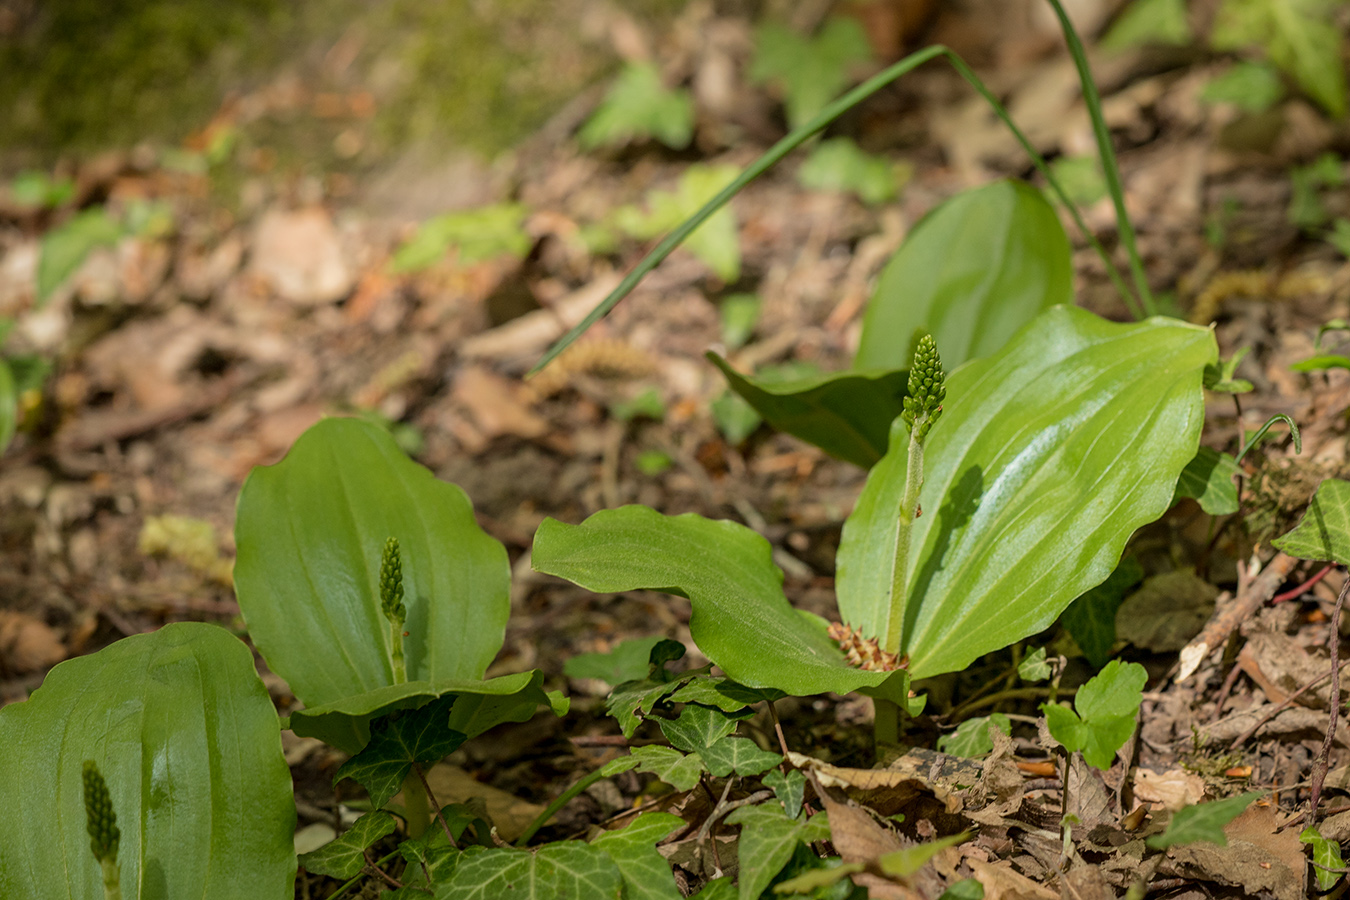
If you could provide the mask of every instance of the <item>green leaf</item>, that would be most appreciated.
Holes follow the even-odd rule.
[[[687,755],[673,748],[656,745],[650,745],[633,748],[630,756],[639,760],[637,767],[638,771],[651,773],[680,792],[691,790],[698,782],[701,774],[706,768],[701,758],[695,754]]]
[[[1147,671],[1140,665],[1112,660],[1095,676],[1080,688],[1075,699],[1076,714],[1057,704],[1042,704],[1051,736],[1070,751],[1083,751],[1084,759],[1091,765],[1104,771],[1110,768],[1116,753],[1133,734],[1142,697],[1142,689],[1147,680]]]
[[[1305,372],[1321,371],[1335,368],[1350,369],[1350,357],[1332,354],[1322,354],[1291,364],[1290,369],[1294,371]]]
[[[878,860],[881,869],[887,876],[906,878],[915,874],[934,856],[943,849],[961,844],[970,837],[969,831],[908,847],[883,855]]]
[[[1072,307],[1057,307],[1044,313],[994,356],[969,363],[947,376],[945,413],[926,441],[922,515],[912,526],[901,648],[909,657],[909,675],[920,678],[963,669],[974,659],[1046,628],[1078,596],[1109,576],[1134,530],[1158,518],[1169,507],[1180,472],[1195,454],[1204,417],[1202,369],[1217,356],[1211,332],[1162,317],[1122,326]],[[872,637],[881,633],[891,609],[891,572],[908,452],[908,436],[901,421],[892,430],[892,450],[870,472],[862,494],[844,526],[838,558],[838,601],[842,619]]]
[[[1188,20],[1185,0],[1134,0],[1112,25],[1100,42],[1102,49],[1115,52],[1152,44],[1183,46],[1191,43],[1193,36]]]
[[[735,350],[742,346],[750,339],[759,320],[761,304],[757,295],[744,293],[736,293],[723,298],[719,305],[722,341],[728,349]]]
[[[774,894],[808,895],[818,897],[823,895],[816,892],[834,885],[853,874],[865,871],[867,867],[864,863],[843,863],[839,859],[836,865],[809,869],[803,873],[773,885]]]
[[[731,390],[726,390],[710,404],[710,410],[715,424],[730,446],[739,446],[757,430],[763,419],[750,403]]]
[[[756,53],[750,72],[750,79],[757,83],[773,82],[781,85],[784,91],[788,125],[796,129],[825,107],[849,81],[849,68],[854,64],[871,60],[872,52],[865,33],[856,19],[831,18],[815,39],[805,38],[779,23],[766,23],[756,30]]]
[[[390,271],[397,274],[422,270],[440,261],[454,247],[457,251],[457,261],[463,265],[503,256],[526,257],[533,243],[523,227],[527,209],[520,204],[500,204],[481,208],[444,214],[428,220],[420,225],[416,233],[396,251],[390,263]]]
[[[674,90],[664,87],[659,70],[651,63],[630,63],[622,71],[598,108],[577,134],[583,148],[590,149],[603,145],[621,145],[635,139],[654,138],[674,149],[682,149],[688,145],[692,136],[694,114],[693,101],[688,91],[680,89]]]
[[[1350,219],[1343,217],[1337,217],[1333,224],[1333,229],[1324,236],[1326,241],[1343,257],[1350,259]]]
[[[1051,666],[1046,659],[1046,647],[1039,647],[1023,659],[1017,670],[1020,679],[1027,682],[1038,682],[1050,678],[1053,670]]]
[[[715,709],[688,703],[675,720],[661,720],[659,724],[663,733],[673,746],[686,752],[696,752],[707,748],[733,732],[740,720],[749,716],[752,712],[743,710],[734,715]]]
[[[734,713],[755,703],[771,701],[784,697],[783,693],[772,689],[750,688],[725,678],[699,675],[669,696],[670,702],[695,703],[715,707],[726,713]]]
[[[237,510],[235,584],[239,605],[257,648],[307,707],[317,707],[394,685],[388,646],[388,626],[379,609],[379,565],[384,541],[392,535],[400,540],[407,614],[404,650],[409,681],[479,680],[501,646],[509,610],[509,565],[505,549],[478,526],[468,499],[458,487],[437,480],[431,472],[408,459],[385,430],[357,419],[330,418],[308,429],[279,464],[253,469],[241,491]]]
[[[1109,195],[1108,187],[1098,158],[1094,155],[1060,157],[1050,164],[1050,170],[1071,201],[1080,206],[1091,206]],[[1052,195],[1047,194],[1047,198],[1054,199]]]
[[[864,153],[852,139],[839,137],[821,141],[798,171],[798,180],[804,187],[815,190],[852,192],[870,206],[893,200],[898,191],[898,181],[894,164],[885,158]]]
[[[1245,793],[1225,800],[1186,806],[1174,814],[1164,833],[1149,837],[1146,842],[1152,849],[1162,849],[1176,845],[1205,841],[1214,843],[1220,846],[1228,846],[1223,827],[1239,816],[1262,792]]]
[[[1202,446],[1182,471],[1175,489],[1174,502],[1184,498],[1196,499],[1204,512],[1213,516],[1228,515],[1239,511],[1239,500],[1236,485],[1232,479],[1241,472],[1235,459],[1227,454]]]
[[[1271,542],[1274,547],[1296,558],[1333,562],[1343,565],[1350,565],[1350,482],[1337,479],[1326,479],[1320,484],[1301,521],[1293,530]]]
[[[1300,842],[1311,845],[1313,853],[1312,859],[1315,864],[1330,869],[1341,869],[1345,867],[1339,843],[1324,838],[1316,827],[1308,826],[1300,834]],[[1314,867],[1314,874],[1319,891],[1324,893],[1331,890],[1343,876],[1338,872],[1326,871],[1321,868]]]
[[[689,899],[692,900],[732,900],[738,896],[737,889],[733,879],[727,876],[723,876],[707,882],[699,892]]]
[[[614,403],[610,408],[610,413],[615,419],[626,422],[642,417],[656,421],[662,421],[665,415],[665,408],[659,392],[654,388],[648,388],[629,400]]]
[[[333,779],[334,785],[350,777],[367,789],[373,808],[380,809],[395,795],[414,765],[430,766],[458,748],[468,737],[464,734],[449,728],[448,719],[454,696],[439,699],[421,708],[393,713],[372,722],[370,741],[360,752],[346,761],[336,772]]]
[[[1339,0],[1224,0],[1218,11],[1210,37],[1211,44],[1219,50],[1240,50],[1252,44],[1263,45],[1273,63],[1291,75],[1305,92],[1336,119],[1346,115],[1346,79],[1341,56],[1341,34],[1334,21]]]
[[[17,423],[18,395],[11,370],[5,359],[0,356],[0,455],[4,452],[12,439],[15,432]]]
[[[941,894],[938,900],[984,900],[984,888],[981,882],[974,878],[967,878],[956,882]]]
[[[300,856],[299,863],[311,874],[325,875],[344,880],[354,878],[365,865],[364,851],[382,838],[394,832],[397,826],[394,816],[382,810],[376,810],[359,817],[346,832],[318,849]]]
[[[697,751],[704,761],[710,773],[716,777],[727,777],[733,772],[740,776],[749,776],[760,775],[783,761],[783,757],[779,754],[761,750],[751,739],[739,737],[727,737]]]
[[[686,169],[674,191],[652,191],[646,199],[646,212],[627,206],[615,212],[615,225],[622,231],[636,238],[645,240],[674,229],[694,214],[737,176],[739,171],[735,166],[725,165],[714,166],[695,164]],[[729,205],[718,211],[688,236],[683,246],[707,265],[723,282],[732,283],[738,280],[740,272],[740,250],[736,219]]]
[[[965,361],[997,352],[1017,331],[1053,304],[1073,302],[1072,249],[1056,212],[1038,190],[1021,182],[1005,180],[955,195],[924,217],[913,229],[882,272],[864,318],[862,336],[854,364],[855,370],[895,370],[909,367],[912,335],[921,328],[934,336],[947,370],[952,372]]]
[[[116,244],[123,234],[123,228],[106,214],[102,206],[82,211],[64,224],[45,233],[41,240],[36,292],[39,305],[45,302],[55,290],[78,269],[90,252],[97,248]]]
[[[743,375],[735,371],[726,360],[710,351],[706,357],[723,372],[731,389],[743,398],[775,429],[788,433],[819,447],[832,455],[866,468],[877,462],[886,452],[890,424],[901,412],[907,391],[908,371],[851,372],[826,374],[789,382],[775,382]]]
[[[672,814],[660,812],[648,812],[640,815],[629,825],[621,830],[607,832],[592,840],[591,845],[607,854],[621,872],[625,885],[624,897],[628,900],[681,900],[682,896],[677,888],[671,868],[655,846],[678,828],[684,826],[684,820]]]
[[[1255,389],[1249,380],[1235,378],[1236,369],[1249,351],[1251,347],[1241,347],[1229,359],[1220,361],[1217,365],[1206,366],[1203,385],[1208,390],[1237,394],[1248,393]]]
[[[1290,172],[1291,194],[1286,214],[1289,222],[1305,230],[1313,231],[1320,228],[1326,223],[1330,216],[1321,195],[1322,190],[1329,187],[1337,187],[1345,184],[1345,177],[1342,171],[1340,159],[1333,153],[1327,152],[1308,165],[1293,167]]]
[[[1082,594],[1062,613],[1060,621],[1093,667],[1099,669],[1107,664],[1116,640],[1115,620],[1117,611],[1127,592],[1144,578],[1143,568],[1135,557],[1129,556],[1122,560],[1106,581]]]
[[[592,678],[605,681],[612,685],[619,685],[630,681],[643,680],[648,673],[650,653],[653,647],[663,639],[660,635],[626,640],[618,644],[608,653],[592,653],[580,654],[565,661],[563,671],[570,678]]]
[[[773,790],[777,798],[782,804],[787,815],[791,818],[797,818],[801,811],[805,793],[806,780],[804,774],[798,769],[789,769],[786,775],[777,769],[769,772],[762,778],[763,784]]]
[[[985,756],[993,750],[993,741],[989,732],[990,726],[995,727],[1006,735],[1010,735],[1011,723],[1007,716],[1001,713],[994,713],[989,716],[968,719],[960,723],[955,731],[950,734],[939,737],[937,744],[937,750],[959,757],[974,758]]]
[[[156,896],[251,900],[291,898],[296,868],[293,840],[295,813],[290,774],[283,755],[275,710],[245,644],[215,625],[182,622],[118,641],[101,651],[56,665],[30,699],[0,710],[0,895],[35,899],[104,898],[100,868],[91,855],[82,787],[82,761],[93,760],[105,778],[121,834],[118,862],[127,896],[138,896],[142,885],[153,888]]]
[[[1261,113],[1273,107],[1284,95],[1284,85],[1277,71],[1265,63],[1246,61],[1239,61],[1226,71],[1209,81],[1200,93],[1200,101],[1211,104],[1229,103],[1248,113]]]
[[[564,841],[544,845],[536,851],[497,848],[464,854],[449,880],[438,885],[435,895],[436,900],[597,900],[621,897],[623,882],[619,869],[606,853],[596,847],[577,841]]]
[[[611,693],[606,703],[607,712],[616,718],[625,737],[631,737],[642,720],[649,713],[665,698],[696,677],[706,673],[706,669],[687,671],[677,676],[666,671],[665,663],[683,657],[686,649],[678,642],[665,639],[658,642],[650,651],[647,679],[621,683]]]
[[[738,848],[739,868],[739,900],[752,900],[759,897],[791,858],[798,844],[829,840],[830,836],[827,814],[821,813],[806,819],[789,819],[779,804],[768,803],[760,805],[747,806],[734,810],[726,819],[726,823],[741,826]]]
[[[546,518],[535,535],[532,564],[536,570],[563,577],[593,591],[608,593],[642,589],[660,590],[690,598],[693,605],[691,632],[700,649],[732,679],[749,687],[772,687],[797,696],[833,691],[843,693],[886,681],[890,674],[851,669],[820,618],[792,609],[782,592],[782,573],[772,562],[770,545],[764,538],[738,523],[710,520],[690,513],[670,518],[640,505],[598,512],[576,527]]]

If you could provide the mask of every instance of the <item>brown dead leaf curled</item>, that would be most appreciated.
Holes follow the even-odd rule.
[[[921,794],[930,794],[943,804],[948,813],[958,813],[964,805],[957,791],[976,783],[980,772],[967,761],[928,751],[912,751],[892,762],[886,769],[858,769],[838,767],[799,753],[790,753],[789,757],[794,766],[816,774],[822,786],[845,789],[855,799],[865,799],[869,805],[882,809],[897,809]]]
[[[18,675],[42,670],[64,659],[66,652],[58,633],[44,622],[22,613],[6,611],[0,611],[0,672]]]
[[[1148,769],[1135,770],[1133,787],[1135,799],[1153,804],[1154,808],[1175,812],[1183,807],[1201,802],[1205,793],[1205,782],[1200,776],[1180,769],[1174,769],[1160,774]]]

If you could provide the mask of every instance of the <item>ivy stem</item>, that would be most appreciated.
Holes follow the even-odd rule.
[[[574,798],[604,776],[604,767],[602,766],[582,778],[557,797],[534,819],[517,840],[515,846],[524,848],[533,836],[564,806]]]
[[[923,461],[922,424],[930,418],[925,414],[916,418],[910,437],[904,493],[898,517],[891,589],[891,600],[884,643],[882,648],[885,652],[898,654],[901,644],[908,573],[908,563],[912,530],[918,507],[920,491],[923,483]]]
[[[410,770],[403,780],[402,787],[408,834],[411,838],[421,837],[430,825],[430,808],[427,793],[416,773]]]

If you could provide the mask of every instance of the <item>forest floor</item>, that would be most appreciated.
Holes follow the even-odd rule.
[[[484,794],[504,836],[521,829],[552,797],[618,751],[601,681],[565,677],[565,660],[653,634],[684,642],[695,666],[687,600],[651,593],[602,597],[529,570],[530,539],[547,515],[569,523],[625,502],[743,522],[770,539],[794,606],[833,616],[834,550],[866,472],[764,427],[733,443],[712,412],[726,385],[703,352],[721,347],[742,372],[790,361],[829,371],[848,367],[875,276],[912,225],[948,195],[998,177],[1037,178],[1022,151],[950,67],[930,62],[830,130],[903,164],[899,199],[871,206],[850,194],[802,188],[798,152],[735,198],[740,274],[728,284],[688,251],[678,250],[567,356],[530,381],[524,372],[640,258],[647,245],[628,239],[594,252],[579,235],[617,209],[676,186],[693,163],[744,167],[784,132],[779,100],[746,80],[753,22],[694,3],[659,36],[617,12],[604,30],[621,58],[654,57],[670,82],[691,81],[699,110],[693,147],[673,152],[653,143],[583,153],[573,136],[603,93],[592,89],[492,165],[465,153],[427,164],[397,157],[370,174],[288,172],[263,136],[275,122],[302,118],[329,127],[338,152],[361,141],[373,95],[359,88],[334,92],[289,79],[235,98],[179,149],[101,153],[66,165],[75,196],[54,210],[0,198],[0,313],[17,321],[6,350],[50,359],[51,374],[23,399],[27,422],[0,462],[0,704],[26,699],[53,664],[176,620],[212,621],[245,634],[229,579],[235,499],[251,468],[276,462],[304,430],[326,414],[359,414],[387,424],[416,460],[469,493],[484,529],[507,546],[514,567],[512,617],[492,675],[539,668],[574,701],[567,719],[540,716],[464,747],[438,768],[448,797]],[[1149,891],[1156,896],[1303,896],[1310,878],[1299,834],[1310,772],[1328,727],[1327,692],[1311,691],[1249,733],[1281,701],[1324,671],[1341,571],[1245,620],[1234,643],[1178,682],[1178,650],[1271,559],[1267,539],[1294,524],[1321,479],[1345,475],[1350,372],[1295,373],[1325,322],[1350,315],[1350,266],[1319,233],[1350,211],[1345,191],[1290,174],[1350,145],[1350,130],[1295,96],[1258,115],[1199,99],[1205,84],[1229,62],[1195,50],[1092,52],[1149,281],[1184,319],[1215,326],[1222,357],[1247,349],[1236,374],[1255,385],[1240,401],[1210,394],[1204,443],[1228,451],[1277,412],[1301,426],[1302,454],[1280,439],[1244,460],[1243,515],[1217,522],[1185,500],[1131,544],[1146,573],[1119,653],[1150,671],[1133,763],[1075,787],[1084,857],[1097,876],[1059,872],[1060,781],[1031,729],[994,754],[1027,774],[996,803],[951,802],[952,784],[924,773],[904,828],[948,833],[979,822],[980,838],[939,859],[933,887],[978,874],[989,897],[1118,896],[1139,873],[1120,825],[1132,797],[1162,805],[1259,789],[1268,795],[1231,828],[1229,844],[1150,858]],[[1069,159],[1092,153],[1091,127],[1057,29],[1035,14],[996,30],[944,12],[920,31],[870,24],[882,50],[943,40],[974,62],[1044,154]],[[1065,657],[1066,689],[1092,674],[1058,627],[927,685],[929,707],[908,738],[922,749],[972,711],[1034,714],[1038,698],[1003,690],[1017,655],[1038,646]],[[528,251],[463,264],[451,253],[417,272],[393,274],[390,257],[428,216],[509,200],[524,206]],[[163,222],[92,253],[40,308],[35,299],[41,240],[81,207],[148,210]],[[781,701],[792,748],[843,767],[871,765],[870,704],[851,696]],[[348,797],[328,784],[342,757],[315,740],[286,739],[302,825],[330,835]],[[631,806],[645,785],[631,772],[569,804],[543,835],[571,837]],[[1325,837],[1350,840],[1350,729],[1337,727],[1322,814]],[[1119,321],[1129,313],[1066,214],[1082,306]],[[749,338],[729,341],[723,301],[745,293],[759,298]],[[1116,230],[1109,198],[1086,206],[1087,223],[1110,247]],[[1317,573],[1300,565],[1273,579],[1271,594],[1285,594]],[[281,710],[295,703],[281,679],[264,673]],[[303,878],[296,896],[327,896],[326,881]],[[681,862],[691,889],[705,874],[696,857]]]

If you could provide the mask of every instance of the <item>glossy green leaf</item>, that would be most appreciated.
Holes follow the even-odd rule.
[[[1350,565],[1350,482],[1338,479],[1326,479],[1318,487],[1301,521],[1292,531],[1272,541],[1273,546],[1292,556],[1303,559],[1334,562],[1343,565]]]
[[[458,748],[468,738],[463,733],[449,728],[448,719],[454,696],[447,696],[415,710],[404,710],[382,717],[371,724],[371,738],[365,747],[340,766],[332,779],[335,785],[345,779],[353,779],[367,789],[373,808],[380,809],[398,792],[405,778],[412,770],[413,765],[430,766]]]
[[[1072,307],[1055,307],[1021,332],[997,355],[969,363],[947,376],[945,412],[925,443],[925,479],[911,541],[901,643],[915,679],[964,669],[972,660],[1044,629],[1079,595],[1108,577],[1134,530],[1158,518],[1170,504],[1179,474],[1196,453],[1205,412],[1201,372],[1217,355],[1211,332],[1162,317],[1122,326]],[[901,420],[892,430],[892,451],[870,471],[862,494],[844,527],[838,559],[838,601],[842,619],[872,637],[881,633],[889,614],[898,506],[904,487],[909,438]]]
[[[638,771],[654,774],[661,780],[680,791],[690,790],[698,783],[700,776],[707,769],[702,760],[697,754],[685,754],[673,748],[656,745],[650,745],[633,748],[630,757],[638,760],[636,767]]]
[[[987,356],[999,350],[1021,328],[1053,304],[1073,303],[1071,248],[1056,212],[1038,190],[1020,182],[1005,180],[953,196],[921,220],[883,270],[864,318],[862,337],[853,368],[860,370],[896,370],[909,367],[912,336],[919,327],[933,334],[948,372],[967,360]]]
[[[685,826],[684,820],[672,814],[660,812],[648,812],[640,815],[623,829],[604,833],[593,840],[590,845],[607,854],[621,872],[625,885],[624,897],[628,900],[681,900],[682,896],[676,885],[670,865],[658,851],[655,846],[676,829]]]
[[[346,832],[318,849],[300,856],[299,862],[308,872],[345,880],[355,877],[365,865],[364,851],[382,838],[394,832],[397,826],[395,818],[390,813],[377,809],[358,818]]]
[[[90,851],[82,786],[82,763],[93,759],[106,781],[121,834],[118,856],[124,895],[252,900],[290,900],[296,867],[293,843],[295,813],[290,775],[283,755],[275,710],[245,645],[217,625],[182,623],[121,640],[101,651],[57,665],[29,700],[0,709],[0,896],[36,900],[102,900],[101,870]]]
[[[806,778],[801,770],[793,768],[785,774],[778,770],[768,772],[762,779],[764,785],[772,789],[789,817],[795,819],[800,814],[805,795]]]
[[[782,762],[783,757],[779,754],[760,749],[753,741],[747,738],[733,736],[724,738],[697,752],[704,761],[710,773],[716,777],[726,777],[733,773],[742,777],[759,775]]]
[[[908,370],[832,373],[781,383],[745,376],[735,371],[725,359],[710,351],[706,357],[722,371],[732,389],[749,403],[763,419],[776,429],[793,435],[839,458],[868,469],[886,453],[890,423],[900,414],[907,391]]]
[[[1227,454],[1202,446],[1183,470],[1178,480],[1175,491],[1175,500],[1186,498],[1196,499],[1204,512],[1212,516],[1229,515],[1238,511],[1239,503],[1237,488],[1233,478],[1241,473],[1235,459]]]
[[[735,714],[729,714],[717,709],[692,704],[688,704],[676,719],[660,720],[660,727],[667,740],[678,749],[688,752],[696,752],[708,747],[734,732],[739,720],[748,717],[752,712],[743,710]]]
[[[937,750],[959,757],[974,758],[985,756],[993,750],[993,740],[989,733],[990,727],[995,727],[1007,736],[1011,734],[1011,723],[1007,716],[1001,713],[994,713],[989,716],[968,719],[960,723],[955,731],[938,739]]]
[[[563,671],[569,678],[592,678],[605,681],[612,685],[618,685],[626,682],[644,679],[648,672],[650,652],[655,645],[663,639],[659,635],[622,641],[607,653],[592,653],[580,654],[565,661]]]
[[[532,562],[536,570],[568,579],[594,592],[652,589],[689,597],[692,603],[691,632],[700,649],[732,679],[749,687],[771,687],[799,696],[832,691],[842,693],[885,682],[889,675],[851,668],[819,617],[792,609],[782,592],[782,573],[772,562],[770,545],[762,536],[736,523],[706,519],[691,513],[670,518],[640,505],[598,512],[576,527],[547,518],[536,532]]]
[[[1135,557],[1129,556],[1122,560],[1106,581],[1082,594],[1062,613],[1060,621],[1093,667],[1099,669],[1107,664],[1116,641],[1115,619],[1117,611],[1127,592],[1144,578],[1143,568]]]
[[[725,678],[700,675],[690,681],[669,697],[670,702],[693,703],[716,707],[726,713],[734,713],[752,704],[780,699],[784,696],[782,692],[771,689],[750,688]]]
[[[1312,859],[1315,864],[1314,875],[1319,891],[1324,893],[1331,890],[1343,877],[1340,872],[1326,870],[1339,870],[1345,867],[1339,843],[1323,837],[1316,827],[1308,826],[1300,834],[1300,842],[1311,845],[1313,853]]]
[[[578,139],[584,148],[590,149],[603,145],[620,145],[635,139],[654,138],[674,149],[682,149],[688,145],[692,136],[694,120],[693,100],[687,90],[666,88],[656,66],[650,63],[636,63],[628,65],[622,70],[602,102],[578,133]]]
[[[496,848],[466,852],[448,881],[438,885],[434,897],[438,900],[605,900],[620,900],[623,882],[619,869],[606,853],[590,845],[577,841],[564,841],[545,845],[536,851]]]
[[[798,171],[798,180],[805,187],[815,190],[850,192],[856,194],[866,204],[880,204],[895,198],[899,185],[895,165],[887,158],[866,153],[850,138],[838,137],[822,141],[814,149]]]
[[[51,293],[75,272],[94,249],[114,245],[123,235],[123,228],[108,216],[103,207],[95,207],[79,213],[63,225],[45,232],[41,242],[36,291],[38,303],[43,303],[50,297]]]
[[[1248,792],[1228,799],[1187,806],[1176,812],[1163,834],[1149,837],[1146,842],[1151,848],[1160,849],[1176,845],[1205,841],[1227,847],[1227,842],[1224,827],[1239,816],[1257,798],[1261,796],[1261,792]]]
[[[760,897],[772,880],[789,862],[798,844],[829,840],[830,833],[827,815],[822,812],[809,818],[789,819],[778,803],[767,803],[737,809],[727,816],[726,823],[742,826],[738,844],[739,873],[738,900],[753,900]]]
[[[692,671],[667,680],[646,680],[626,682],[617,686],[606,700],[606,711],[617,720],[625,737],[631,737],[640,723],[659,704],[683,685],[698,675],[699,671]]]
[[[1142,665],[1112,660],[1080,689],[1075,699],[1076,713],[1059,704],[1042,704],[1051,736],[1070,751],[1082,751],[1085,759],[1090,765],[1103,770],[1109,769],[1117,752],[1133,734],[1147,676]]]
[[[1255,389],[1251,382],[1236,377],[1236,369],[1249,352],[1251,347],[1241,347],[1228,359],[1206,366],[1203,382],[1205,389],[1220,392],[1238,394],[1251,392]]]
[[[738,896],[734,880],[726,875],[707,882],[699,892],[689,899],[692,900],[731,900]]]
[[[241,491],[237,510],[235,584],[240,607],[256,646],[307,707],[321,706],[394,685],[388,647],[388,624],[380,612],[378,581],[382,546],[391,535],[401,542],[406,612],[404,650],[409,681],[479,680],[501,646],[509,610],[509,563],[503,546],[480,529],[465,493],[408,459],[385,430],[357,419],[331,417],[306,430],[280,464],[254,469]]]
[[[1350,369],[1350,357],[1334,354],[1322,354],[1291,364],[1290,368],[1295,371],[1304,372],[1320,371],[1337,368]]]

